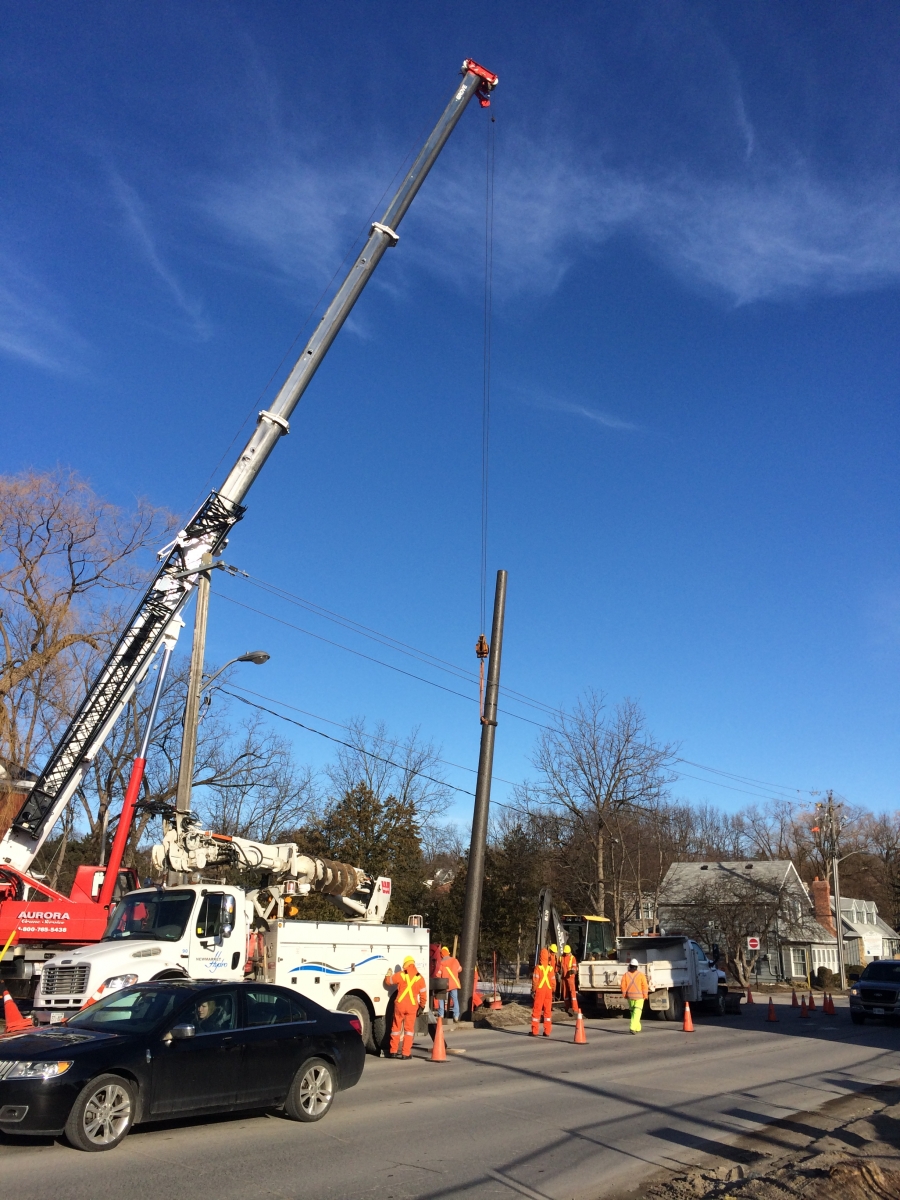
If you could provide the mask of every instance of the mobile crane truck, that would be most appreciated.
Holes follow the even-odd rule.
[[[277,442],[290,431],[289,419],[385,251],[399,242],[398,226],[468,104],[474,97],[486,108],[498,77],[469,58],[463,61],[460,82],[380,220],[373,223],[367,240],[269,409],[260,412],[256,428],[220,488],[213,490],[169,546],[160,551],[158,571],[6,833],[0,839],[0,952],[0,980],[19,998],[28,1000],[45,965],[53,958],[57,973],[79,945],[103,939],[104,951],[115,929],[106,927],[116,896],[138,882],[133,873],[121,872],[121,860],[143,770],[142,755],[136,759],[109,865],[81,868],[68,898],[27,873],[36,856],[82,782],[86,772],[161,649],[165,646],[155,697],[180,625],[180,614],[191,597],[202,572],[208,571],[246,510],[243,501]],[[187,932],[175,939],[186,946],[187,959],[178,954],[179,965],[201,963]],[[234,900],[233,938],[246,905],[236,892],[217,889]],[[234,950],[215,970],[243,971],[240,951]],[[165,938],[141,948],[150,960],[161,956]],[[201,892],[190,891],[191,915],[200,918]],[[281,959],[265,950],[276,973]],[[73,946],[72,953],[54,957],[60,946]],[[41,1008],[46,1012],[50,992],[43,988]],[[152,718],[144,732],[142,754],[148,743]],[[184,931],[199,927],[185,918]],[[64,990],[65,1003],[77,993]]]

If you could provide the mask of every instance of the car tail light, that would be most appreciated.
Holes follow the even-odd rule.
[[[349,1016],[349,1022],[351,1026],[358,1034],[362,1035],[362,1025],[360,1019],[354,1016]]]

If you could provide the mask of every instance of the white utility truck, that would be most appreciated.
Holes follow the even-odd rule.
[[[697,942],[685,936],[662,936],[617,937],[614,957],[598,957],[580,962],[578,970],[578,992],[585,1007],[593,1007],[600,1012],[627,1009],[628,1003],[621,991],[621,981],[632,958],[637,959],[648,981],[649,996],[648,1007],[662,1019],[674,1021],[683,1019],[685,1002],[723,1015],[726,1010],[727,986],[724,976]]]
[[[369,877],[361,869],[327,859],[303,855],[295,843],[265,844],[199,830],[189,813],[164,821],[164,843],[153,848],[154,866],[189,876],[189,884],[139,889],[122,897],[112,912],[107,932],[99,943],[60,953],[44,962],[32,1014],[40,1025],[61,1021],[104,992],[140,982],[176,978],[231,980],[253,979],[293,987],[328,1009],[350,1013],[360,1018],[366,1048],[375,1053],[384,1046],[390,992],[383,985],[385,974],[399,969],[405,956],[412,955],[423,977],[428,980],[428,930],[419,927],[383,924],[391,893],[390,879]],[[202,881],[201,871],[220,867],[259,870],[280,880],[249,892],[213,879]],[[345,921],[302,920],[303,898],[311,893],[323,895],[348,917]]]

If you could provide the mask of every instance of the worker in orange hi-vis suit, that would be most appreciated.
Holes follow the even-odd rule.
[[[534,969],[532,981],[533,1009],[530,1036],[535,1037],[539,1036],[539,1025],[543,1018],[544,1036],[550,1037],[552,1029],[552,1009],[553,997],[556,984],[556,975],[551,964],[549,951],[545,948],[540,950],[539,963]]]
[[[578,965],[576,957],[572,952],[570,946],[566,943],[560,960],[559,971],[562,989],[562,996],[567,1012],[573,1012],[578,1011],[577,986],[577,971]]]
[[[417,1013],[425,1008],[427,988],[424,979],[419,975],[413,958],[408,956],[403,962],[402,970],[385,976],[384,987],[396,987],[390,1045],[389,1058],[410,1060]],[[403,1046],[400,1050],[401,1034]]]
[[[452,1010],[454,1023],[458,1023],[460,1017],[459,1000],[459,993],[461,973],[461,966],[458,960],[450,954],[450,949],[444,945],[441,949],[441,962],[438,971],[438,977],[446,979],[448,984],[447,992]],[[438,1000],[438,1012],[442,1018],[445,1014],[445,1004],[442,995]]]
[[[632,958],[629,963],[628,968],[621,981],[621,989],[623,996],[629,1001],[630,1015],[630,1033],[635,1034],[641,1033],[641,1017],[643,1006],[649,995],[648,982],[645,974],[639,969],[640,965],[636,958]]]

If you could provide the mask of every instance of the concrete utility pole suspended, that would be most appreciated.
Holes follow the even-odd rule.
[[[462,972],[460,1006],[463,1014],[471,1014],[478,946],[495,737],[507,582],[507,571],[499,570],[497,575],[483,714],[479,762],[468,865],[461,946],[461,966]]]

